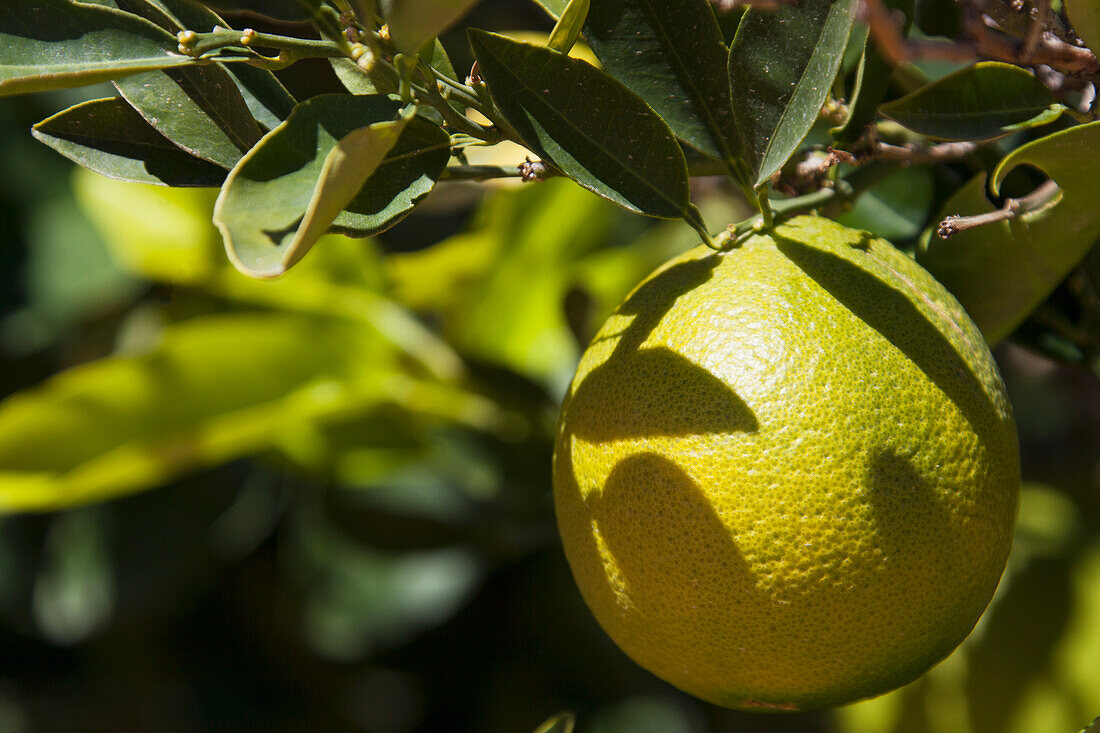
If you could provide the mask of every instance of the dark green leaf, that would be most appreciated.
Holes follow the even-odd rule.
[[[415,118],[409,122],[392,148],[374,173],[344,211],[338,215],[333,223],[334,230],[353,236],[371,236],[387,229],[400,221],[430,192],[445,168],[450,157],[450,138],[442,128],[421,118]]]
[[[688,178],[685,158],[670,129],[644,101],[620,83],[585,62],[542,47],[517,42],[503,36],[475,30],[469,34],[482,72],[498,105],[529,146],[578,183],[628,209],[663,218],[684,217],[689,203]]]
[[[730,51],[729,66],[733,112],[743,139],[744,150],[752,165],[754,187],[763,184],[781,168],[798,147],[816,120],[836,75],[850,36],[857,4],[854,0],[803,0],[795,6],[784,6],[776,10],[750,9],[744,14]]]
[[[1069,17],[1074,29],[1087,46],[1095,52],[1100,46],[1100,5],[1094,0],[1063,0],[1063,8]]]
[[[932,176],[927,168],[916,166],[901,169],[887,177],[859,196],[852,208],[836,217],[837,221],[848,227],[867,230],[894,243],[915,238],[919,236],[930,215],[933,204],[934,188]]]
[[[397,89],[396,85],[389,84],[387,79],[380,74],[376,77],[363,72],[355,62],[348,58],[332,58],[328,60],[341,83],[351,94],[360,95],[385,93],[386,94],[396,93]]]
[[[197,0],[204,5],[218,11],[250,11],[259,15],[279,20],[296,21],[308,20],[313,18],[321,4],[321,0]]]
[[[664,119],[675,134],[698,150],[721,160],[732,161],[738,154],[739,138],[730,100],[730,85],[727,73],[727,50],[714,14],[707,0],[592,0],[585,32],[586,39],[606,71],[641,97]]]
[[[902,98],[881,106],[881,113],[909,129],[932,138],[946,140],[982,140],[1002,136],[1014,130],[1046,124],[1057,118],[1065,108],[1056,102],[1050,90],[1030,72],[1014,65],[996,62],[982,62],[933,82]]]
[[[983,225],[961,232],[946,240],[928,236],[917,259],[956,296],[992,345],[1009,335],[1058,285],[1100,237],[1100,214],[1095,201],[1095,168],[1092,156],[1081,153],[1100,149],[1100,121],[1052,134],[1019,148],[1004,158],[995,170],[990,184],[995,194],[1007,173],[1023,163],[1040,168],[1062,187],[1062,195],[1057,205],[1010,220]],[[953,215],[968,216],[989,213],[995,208],[985,196],[984,176],[976,177],[945,204],[941,216]]]
[[[229,169],[260,139],[262,133],[234,82],[222,66],[212,64],[158,72],[150,72],[134,75],[115,81],[115,85],[124,98],[160,133],[191,154]]]
[[[63,0],[26,0],[5,3],[0,16],[0,96],[93,84],[144,71],[164,69],[190,64],[193,60],[176,52],[177,43],[175,37],[149,21],[115,9]]]
[[[849,107],[849,115],[844,124],[831,131],[834,138],[841,143],[851,143],[859,139],[874,121],[879,105],[887,93],[894,71],[894,65],[882,55],[873,36],[866,34]],[[889,11],[902,14],[904,21],[901,25],[902,35],[908,34],[914,14],[915,0],[886,0],[885,5]]]
[[[461,19],[479,0],[382,0],[382,7],[392,39],[397,47],[407,53],[417,52],[427,43]]]
[[[152,22],[169,32],[174,34],[183,29],[179,24],[158,0],[77,0],[86,4],[93,4],[116,9],[136,15]]]
[[[235,63],[224,66],[240,90],[253,117],[270,131],[288,117],[297,104],[297,100],[290,94],[272,72],[246,64]]]
[[[32,131],[35,137],[82,166],[114,179],[171,186],[217,186],[225,179],[226,171],[213,164],[193,157],[177,147],[150,126],[145,119],[122,99],[110,98],[85,102],[55,115],[36,125]]]
[[[231,258],[242,271],[258,277],[271,277],[281,274],[301,258],[345,206],[349,204],[392,147],[408,119],[396,117],[401,104],[383,96],[320,95],[300,104],[287,120],[264,137],[234,168],[223,186],[213,217],[224,237]]]

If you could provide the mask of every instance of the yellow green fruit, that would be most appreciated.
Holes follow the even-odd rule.
[[[723,706],[763,710],[804,710],[831,707],[885,692],[913,680],[952,651],[969,633],[993,594],[1009,553],[1019,494],[1018,444],[1011,412],[996,366],[980,334],[955,300],[926,272],[887,242],[819,218],[801,216],[722,255],[701,247],[668,262],[637,287],[606,322],[584,354],[562,409],[554,458],[555,505],[566,554],[585,601],[611,638],[640,665],[692,695]]]

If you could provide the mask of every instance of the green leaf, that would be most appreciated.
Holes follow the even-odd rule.
[[[857,4],[856,0],[805,0],[794,6],[784,6],[774,10],[750,8],[742,19],[730,51],[729,68],[733,112],[742,136],[745,153],[750,159],[755,187],[762,185],[781,168],[798,147],[816,120],[842,61],[851,31]]]
[[[193,59],[176,53],[177,41],[173,36],[154,24],[131,14],[109,8],[79,3],[72,0],[28,0],[5,3],[0,18],[0,96],[88,85],[118,78],[135,73],[181,66],[193,63]]]
[[[294,108],[298,103],[271,71],[244,64],[235,63],[224,66],[240,90],[253,117],[268,130],[273,129],[289,117]]]
[[[372,236],[391,227],[407,216],[434,187],[450,159],[451,148],[449,135],[437,125],[418,117],[409,121],[397,140],[375,172],[355,197],[334,220],[332,229],[351,236]]]
[[[1094,0],[1063,0],[1063,8],[1069,17],[1074,29],[1080,37],[1091,50],[1095,51],[1100,48],[1100,5]]]
[[[73,368],[0,403],[0,511],[41,511],[106,499],[159,485],[185,472],[258,452],[275,443],[283,431],[298,424],[346,416],[386,398],[384,353],[353,327],[286,315],[213,315],[166,328],[156,349],[144,356],[108,358]]]
[[[549,48],[559,52],[568,54],[579,38],[590,9],[590,0],[570,0],[551,32],[547,44]]]
[[[300,21],[309,20],[315,16],[321,4],[321,0],[199,0],[202,4],[219,11],[249,11],[258,15],[284,21]]]
[[[382,0],[381,6],[386,19],[391,37],[398,48],[407,53],[418,52],[424,45],[457,22],[476,4],[479,0]]]
[[[873,35],[866,35],[849,106],[849,116],[842,125],[830,131],[835,139],[842,144],[856,142],[873,123],[880,103],[887,93],[894,71],[894,65],[882,55]],[[915,0],[886,0],[885,5],[888,10],[903,14],[904,20],[900,29],[903,35],[908,35],[915,9]]]
[[[1051,134],[1014,150],[997,167],[989,184],[995,194],[1009,171],[1024,163],[1041,169],[1063,189],[1057,205],[1010,220],[987,224],[961,232],[946,240],[927,235],[917,259],[958,298],[992,345],[1009,335],[1054,289],[1082,259],[1100,236],[1100,213],[1095,204],[1095,169],[1092,157],[1081,152],[1100,149],[1100,121]],[[940,215],[970,216],[992,212],[995,208],[985,196],[984,176],[978,176],[957,192],[945,205]]]
[[[561,17],[567,5],[569,0],[534,0],[534,2],[542,8],[550,17],[556,21]]]
[[[881,237],[896,243],[918,237],[927,221],[933,205],[934,185],[932,177],[926,168],[914,166],[900,169],[860,195],[851,209],[836,217],[837,221],[849,227],[868,230]]]
[[[1060,116],[1065,108],[1056,102],[1050,90],[1029,71],[1017,66],[998,62],[981,62],[924,86],[908,95],[879,107],[882,114],[909,129],[932,138],[944,140],[985,140],[1005,135],[1015,130],[1047,124]]]
[[[500,192],[486,199],[478,213],[479,228],[456,235],[424,250],[386,257],[387,279],[394,284],[394,296],[412,308],[434,313],[450,342],[482,362],[501,365],[536,380],[557,394],[566,389],[579,357],[578,345],[568,325],[563,302],[574,280],[578,260],[600,244],[616,210],[607,201],[559,177],[514,191]],[[698,241],[689,228],[676,225],[676,229]],[[632,278],[634,282],[653,267],[644,267]],[[619,262],[618,271],[632,269]],[[615,303],[626,293],[617,292]]]
[[[470,36],[483,78],[490,84],[490,91],[509,122],[515,127],[530,148],[578,183],[628,209],[657,217],[675,218],[684,216],[689,205],[688,174],[684,156],[671,131],[644,101],[620,83],[581,60],[572,58],[546,48],[518,42],[499,35],[472,29]]]
[[[260,139],[262,132],[230,75],[220,65],[205,65],[188,68],[138,74],[114,81],[115,86],[126,100],[159,132],[178,146],[195,156],[229,169]]]
[[[35,125],[32,132],[35,137],[80,165],[114,179],[171,186],[217,186],[225,179],[225,169],[189,155],[151,127],[146,120],[122,99],[109,98],[84,102],[57,114]]]
[[[575,715],[571,712],[563,712],[555,715],[543,722],[533,733],[573,733],[575,727],[576,719]]]
[[[402,105],[383,96],[320,95],[301,104],[285,122],[266,135],[229,174],[215,207],[214,220],[222,233],[231,259],[243,272],[259,277],[273,277],[283,273],[302,257],[352,199],[383,160],[408,122],[409,116],[396,117]]]
[[[585,31],[586,39],[605,70],[645,100],[665,121],[678,137],[709,156],[732,162],[739,153],[739,137],[731,106],[729,78],[727,74],[727,51],[718,24],[708,0],[593,0]]]

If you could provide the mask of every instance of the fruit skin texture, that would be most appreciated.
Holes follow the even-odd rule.
[[[955,300],[922,268],[887,242],[816,217],[799,217],[722,255],[701,246],[667,263],[639,285],[602,327],[583,356],[561,412],[554,458],[555,507],[566,554],[583,597],[606,632],[634,661],[677,687],[712,703],[732,708],[779,711],[827,708],[878,695],[913,680],[951,652],[970,632],[996,588],[1010,550],[1020,485],[1017,435],[1002,382],[982,336]]]

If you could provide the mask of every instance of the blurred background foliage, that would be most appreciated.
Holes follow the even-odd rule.
[[[894,694],[830,713],[777,717],[725,712],[682,694],[635,666],[603,635],[580,600],[557,542],[550,493],[550,455],[556,410],[584,343],[619,300],[654,266],[697,242],[688,226],[628,215],[563,179],[519,187],[443,185],[415,215],[374,241],[328,236],[288,275],[274,282],[250,281],[229,266],[210,218],[215,192],[120,184],[74,168],[28,135],[29,124],[100,89],[5,99],[0,105],[0,350],[0,503],[15,513],[0,519],[0,731],[91,730],[531,731],[560,710],[573,710],[581,733],[732,731],[1039,733],[1080,730],[1100,712],[1100,368],[1080,306],[1100,271],[1100,249],[996,352],[1020,423],[1025,484],[1016,548],[994,603],[964,647],[926,676]],[[913,250],[946,198],[974,171],[914,165],[895,174],[839,218]],[[710,221],[737,221],[749,211],[718,182],[699,180],[695,194]],[[485,2],[470,23],[546,31],[546,20],[513,4]],[[283,78],[302,99],[337,84],[326,66],[299,65]],[[445,39],[463,64],[461,37]]]

